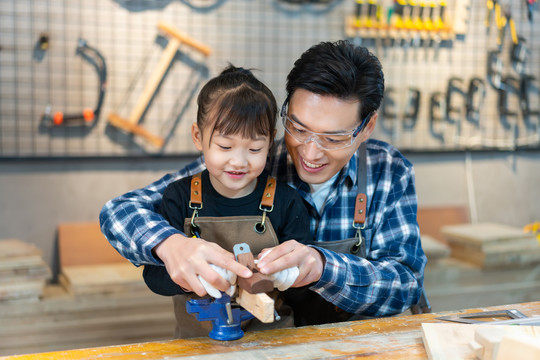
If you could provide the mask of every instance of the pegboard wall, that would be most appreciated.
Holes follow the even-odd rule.
[[[359,1],[197,0],[97,0],[90,2],[62,0],[0,0],[0,159],[66,157],[152,156],[194,154],[190,133],[191,125],[196,119],[196,97],[202,85],[229,63],[255,69],[255,74],[271,88],[279,103],[285,99],[285,79],[296,58],[310,46],[321,41],[348,38],[371,49],[383,62],[388,91],[374,137],[393,143],[402,150],[432,151],[532,148],[540,148],[540,129],[537,111],[539,97],[537,81],[540,77],[540,33],[538,3],[533,8],[534,22],[528,22],[526,0],[499,1],[503,9],[511,10],[516,30],[526,50],[518,67],[511,60],[512,41],[509,26],[501,46],[497,44],[498,30],[494,21],[486,28],[486,2],[469,1],[468,21],[463,34],[445,39],[425,39],[413,31],[388,34],[377,30],[388,20],[387,27],[394,21],[395,1],[367,1],[359,14]],[[208,56],[183,42],[168,68],[161,63],[173,37],[157,24],[167,24],[212,50]],[[486,95],[478,99],[480,91],[474,92],[473,109],[479,111],[476,118],[467,117],[466,97],[471,79],[481,79]],[[111,114],[139,125],[139,130],[126,131],[111,123]],[[449,1],[444,17],[446,25],[453,25],[459,1]],[[520,94],[520,79],[528,79],[526,92],[530,114],[524,114],[524,99]],[[354,22],[369,17],[368,2],[379,6],[372,23]],[[141,129],[164,142],[157,147],[138,133]],[[156,91],[148,91],[149,84],[156,80],[157,68],[164,71]],[[497,62],[488,63],[488,53],[498,49]],[[63,113],[62,125],[54,125],[57,111]],[[500,78],[488,76],[491,68],[500,72]],[[101,110],[92,119],[101,95]],[[148,101],[148,107],[139,110],[142,98]],[[491,82],[505,88],[504,97]],[[403,13],[412,19],[416,12]],[[432,96],[436,106],[430,106]]]

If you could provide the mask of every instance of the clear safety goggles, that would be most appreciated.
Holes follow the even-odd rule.
[[[372,111],[364,118],[359,126],[349,132],[337,133],[319,133],[311,131],[306,128],[298,122],[292,119],[287,115],[288,105],[288,101],[285,101],[282,107],[281,112],[282,121],[285,131],[295,139],[302,143],[307,144],[311,141],[315,142],[320,148],[327,150],[333,150],[342,149],[351,146],[359,133],[361,132],[372,115]]]

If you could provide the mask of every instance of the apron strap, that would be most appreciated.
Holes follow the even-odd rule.
[[[189,208],[197,210],[202,209],[202,188],[201,173],[200,173],[193,175],[191,180],[190,197]]]
[[[275,193],[276,189],[276,178],[268,176],[266,186],[263,192],[260,205],[259,204],[259,209],[263,212],[261,222],[256,224],[254,230],[261,234],[265,232],[266,228],[265,224],[267,212],[271,212],[273,210]]]
[[[366,140],[360,146],[358,156],[357,179],[357,194],[355,204],[354,217],[352,226],[356,229],[361,229],[365,228],[367,199],[367,163]]]
[[[195,223],[195,219],[198,215],[198,211],[203,208],[202,199],[202,186],[201,173],[193,175],[191,180],[190,195],[189,208],[193,209],[193,213],[191,219],[191,235],[194,237],[200,237],[200,231],[199,227]]]
[[[274,199],[276,188],[276,178],[269,176],[268,175],[266,186],[261,200],[260,207],[259,205],[260,210],[267,212],[271,212],[273,209]]]

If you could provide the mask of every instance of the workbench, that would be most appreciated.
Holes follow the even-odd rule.
[[[0,359],[20,360],[27,359],[69,359],[74,360],[107,359],[170,359],[187,357],[194,359],[246,360],[251,359],[320,359],[353,358],[360,357],[364,359],[426,359],[427,357],[422,338],[421,324],[427,322],[442,322],[435,317],[456,314],[455,310],[450,312],[403,316],[306,327],[264,331],[247,333],[242,339],[229,342],[216,341],[209,338],[201,338],[185,340],[174,340],[54,352],[6,357]],[[517,309],[529,317],[540,313],[540,301],[534,302],[465,310],[456,313],[467,313],[494,310]]]

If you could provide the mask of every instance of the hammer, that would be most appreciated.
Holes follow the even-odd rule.
[[[131,133],[141,136],[157,147],[162,147],[164,143],[164,139],[151,133],[138,124],[141,118],[155,94],[167,70],[170,66],[181,44],[183,43],[189,46],[207,56],[211,54],[211,49],[207,46],[195,40],[168,24],[161,22],[156,26],[162,33],[170,39],[156,67],[147,82],[127,120],[114,113],[109,114],[108,119],[112,125]]]

